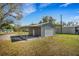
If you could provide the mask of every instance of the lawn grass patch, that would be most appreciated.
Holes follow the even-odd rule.
[[[42,55],[40,56],[46,56],[51,55],[49,56],[53,55],[51,56],[60,55],[64,56],[62,55],[66,56],[64,55],[68,56],[70,56],[74,55],[72,56],[79,55],[79,36],[77,35],[73,35],[61,34],[57,34],[57,35],[49,37],[47,37],[39,38],[35,40],[31,40],[27,41],[26,39],[26,41],[14,42],[14,43],[8,40],[4,40],[0,41],[0,55],[23,55],[28,56],[26,55],[36,56],[34,55],[38,56]]]

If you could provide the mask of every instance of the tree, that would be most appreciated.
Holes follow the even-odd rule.
[[[8,23],[4,23],[1,25],[1,29],[13,29],[14,27],[14,26]]]
[[[74,26],[75,25],[73,21],[69,21],[67,24],[67,26]]]
[[[53,24],[56,24],[56,20],[50,16],[49,18],[49,22]]]
[[[16,19],[20,19],[18,18],[22,17],[22,12],[20,6],[21,8],[21,4],[13,4],[8,3],[4,4],[0,4],[0,20],[2,20],[6,18],[8,16],[12,17]],[[7,11],[7,12],[6,13],[6,11]]]
[[[64,22],[62,22],[62,26],[66,26],[67,24]]]
[[[49,16],[45,16],[45,18],[44,16],[42,20],[43,22],[44,23],[49,21]]]
[[[39,24],[43,23],[44,22],[40,21]]]
[[[15,24],[14,29],[15,32],[18,32],[22,30],[21,25],[19,24]]]
[[[4,21],[8,19],[13,21],[16,20],[20,20],[22,17],[22,9],[21,11],[22,4],[13,3],[9,4],[11,3],[1,3],[0,6],[0,26],[4,23],[6,23]]]
[[[55,24],[55,22],[56,20],[50,16],[47,16],[43,17],[43,19],[38,23],[44,23],[48,22],[54,24]]]

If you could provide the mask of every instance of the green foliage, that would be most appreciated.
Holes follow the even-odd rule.
[[[2,29],[13,29],[13,26],[11,24],[5,23],[1,25]]]
[[[50,16],[46,16],[43,18],[43,22],[51,22],[55,23],[55,19]]]
[[[44,16],[40,22],[39,21],[40,25],[42,23],[47,23],[48,22],[52,24],[55,24],[56,20],[50,16],[45,16],[45,18]]]

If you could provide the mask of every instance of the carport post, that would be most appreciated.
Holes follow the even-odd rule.
[[[33,28],[33,36],[35,36],[35,30]]]

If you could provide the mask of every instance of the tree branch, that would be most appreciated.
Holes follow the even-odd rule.
[[[5,6],[9,4],[7,3],[3,5],[0,7],[0,9],[1,9],[5,7]]]

